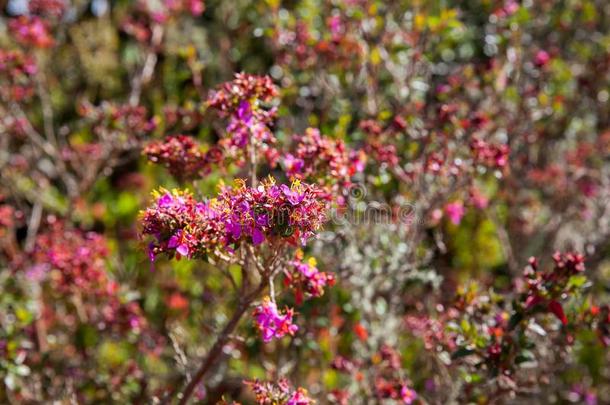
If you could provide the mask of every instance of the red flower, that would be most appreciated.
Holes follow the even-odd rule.
[[[360,323],[359,323],[354,326],[353,330],[354,332],[361,341],[366,341],[368,338],[368,332],[366,328]]]

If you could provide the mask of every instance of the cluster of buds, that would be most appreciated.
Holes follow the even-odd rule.
[[[221,242],[222,229],[221,225],[217,220],[217,212],[211,203],[197,202],[189,192],[176,190],[168,191],[162,189],[154,194],[156,198],[155,203],[142,214],[142,234],[155,237],[155,241],[149,244],[149,257],[153,262],[158,254],[165,254],[170,257],[204,257],[215,249]]]
[[[423,340],[425,349],[430,351],[435,350],[439,343],[445,347],[452,351],[456,349],[455,340],[451,334],[446,333],[445,328],[445,319],[441,320],[430,317],[426,315],[410,315],[405,318],[405,325],[411,334]]]
[[[205,9],[205,5],[203,0],[165,0],[159,1],[143,0],[139,0],[138,3],[139,8],[150,16],[155,23],[164,23],[172,17],[185,13],[188,13],[194,17],[202,15]]]
[[[172,128],[172,129],[179,128],[180,131],[191,131],[199,127],[203,121],[203,114],[198,107],[200,106],[195,103],[188,103],[184,106],[169,105],[163,106],[163,120],[165,129]]]
[[[322,39],[316,43],[314,49],[316,54],[322,56],[328,63],[335,64],[345,67],[352,65],[360,60],[363,54],[363,48],[358,38],[348,32],[348,21],[346,16],[337,15],[333,15],[326,20],[327,38]]]
[[[16,41],[25,46],[30,46],[38,48],[47,48],[53,46],[55,42],[51,34],[50,29],[46,21],[37,16],[27,16],[23,15],[12,19],[9,21],[9,28]]]
[[[376,366],[375,367],[376,374],[374,382],[374,387],[376,395],[379,399],[384,399],[391,398],[400,401],[405,404],[410,405],[417,399],[417,393],[408,386],[400,377],[401,362],[399,353],[393,348],[387,345],[382,345],[378,352],[374,355],[373,362]]]
[[[183,180],[196,179],[201,177],[209,172],[211,164],[219,162],[222,156],[222,152],[216,148],[212,148],[207,152],[203,152],[201,146],[191,137],[183,135],[169,136],[164,141],[154,141],[150,143],[144,148],[143,152],[147,157],[150,162],[163,165],[174,177]]]
[[[29,271],[33,274],[39,271],[39,274],[48,273],[52,280],[55,288],[61,291],[66,292],[77,290],[88,291],[106,283],[105,260],[108,254],[108,249],[104,240],[101,236],[93,232],[83,233],[77,230],[66,229],[61,222],[53,222],[47,231],[38,236],[34,254],[36,263],[35,268]]]
[[[2,203],[0,198],[0,240],[2,240],[13,228],[15,224],[15,209],[11,205]]]
[[[402,375],[400,354],[393,348],[387,345],[382,345],[378,351],[372,355],[364,365],[359,362],[353,362],[347,359],[340,357],[334,359],[332,365],[334,369],[340,372],[354,375],[354,381],[361,383],[366,381],[364,373],[369,373],[371,378],[372,386],[366,390],[372,389],[372,393],[378,401],[382,401],[390,399],[402,403],[409,405],[415,402],[418,396],[416,392],[409,387]],[[348,391],[344,390],[334,390],[331,396],[334,403],[345,404],[349,403],[350,395]]]
[[[119,104],[108,102],[103,102],[100,106],[95,106],[88,103],[81,103],[78,107],[78,111],[81,116],[92,122],[93,130],[95,134],[99,136],[109,132],[139,138],[149,134],[156,129],[157,123],[153,118],[149,118],[147,109],[142,106],[132,106],[128,104]]]
[[[465,214],[465,209],[464,205],[462,201],[459,200],[446,204],[444,208],[445,213],[450,221],[455,225],[459,225],[462,219]]]
[[[0,96],[4,99],[9,100],[13,100],[18,102],[23,101],[29,98],[33,95],[33,90],[32,76],[36,74],[38,69],[33,58],[18,50],[13,51],[9,50],[0,50],[0,76],[4,81],[5,85],[0,90]]]
[[[242,73],[237,73],[233,81],[227,82],[220,86],[220,88],[211,95],[208,101],[209,106],[222,112],[225,117],[236,113],[239,108],[242,101],[248,101],[254,104],[253,109],[255,114],[261,114],[264,112],[257,109],[259,102],[270,102],[279,95],[278,89],[273,83],[270,77],[266,76],[259,76]],[[259,118],[265,118],[261,115]]]
[[[52,47],[55,43],[51,31],[51,26],[58,23],[68,7],[64,0],[33,0],[28,2],[28,14],[18,16],[9,20],[8,26],[11,33],[17,42],[25,46],[37,48],[47,48]]]
[[[138,41],[142,43],[148,42],[153,36],[153,27],[162,25],[168,23],[171,19],[176,18],[182,15],[189,15],[193,17],[201,16],[205,10],[205,4],[203,0],[138,0],[135,4],[135,9],[122,24],[122,29],[128,34],[132,36]]]
[[[226,240],[230,243],[237,244],[243,240],[258,245],[268,239],[283,238],[294,244],[298,242],[304,245],[319,229],[325,220],[324,206],[319,197],[319,189],[315,186],[298,181],[294,181],[290,187],[286,185],[277,185],[272,178],[268,178],[257,187],[247,187],[243,180],[235,180],[236,187],[225,187],[221,192],[218,198],[218,202],[221,213],[221,219],[226,231]]]
[[[204,258],[217,249],[233,251],[243,242],[259,245],[266,240],[281,238],[293,244],[299,241],[304,244],[318,230],[325,219],[323,203],[319,201],[317,187],[294,181],[292,187],[276,185],[273,179],[269,178],[256,188],[246,187],[244,180],[235,180],[235,187],[223,187],[217,198],[205,203],[196,201],[189,192],[160,190],[156,195],[156,202],[142,214],[143,234],[153,236],[156,240],[150,244],[150,256],[152,261],[160,253],[164,253],[171,257],[175,255],[193,258]]]
[[[381,163],[384,163],[391,167],[395,166],[399,163],[399,159],[395,145],[387,142],[386,141],[383,128],[377,121],[371,120],[365,120],[359,123],[360,128],[367,136],[366,151],[372,158]]]
[[[475,163],[491,168],[502,169],[508,165],[509,153],[509,149],[508,145],[502,144],[498,145],[489,143],[480,139],[474,138],[471,142],[470,146]]]
[[[314,401],[308,397],[308,393],[305,389],[300,387],[295,390],[291,388],[287,380],[281,378],[277,383],[256,381],[247,381],[246,383],[252,390],[255,395],[257,405],[313,405]]]
[[[284,284],[294,290],[297,304],[302,303],[304,294],[313,297],[319,297],[323,295],[325,286],[333,286],[335,282],[335,278],[332,274],[321,272],[316,266],[317,264],[315,258],[310,258],[306,261],[303,261],[303,253],[299,248],[295,255],[295,259],[290,262],[290,267],[284,271]]]
[[[350,187],[352,175],[364,170],[366,157],[363,151],[348,151],[343,141],[329,138],[321,135],[319,130],[314,128],[307,128],[303,135],[294,135],[293,140],[295,146],[293,152],[285,155],[283,159],[284,168],[289,178],[298,179],[315,179],[320,186],[327,190],[328,194],[337,194],[340,188]]]
[[[363,54],[363,48],[354,32],[358,32],[360,28],[360,20],[351,18],[351,13],[339,14],[335,13],[325,20],[325,24],[314,28],[301,21],[297,21],[291,26],[277,26],[276,33],[273,39],[278,50],[278,58],[283,65],[292,65],[289,69],[311,69],[321,64],[330,65],[336,65],[345,68],[359,62]],[[330,12],[330,10],[322,10],[322,15]],[[354,9],[355,4],[350,4],[349,8]],[[312,34],[312,27],[317,32]]]
[[[153,163],[162,163],[175,176],[181,179],[196,179],[208,173],[212,164],[227,164],[232,158],[240,167],[248,160],[255,164],[257,156],[264,156],[272,167],[276,164],[280,153],[273,146],[276,141],[269,127],[275,116],[275,108],[267,109],[262,105],[272,101],[278,94],[278,90],[273,84],[270,78],[245,74],[237,74],[235,80],[222,84],[219,89],[212,93],[207,102],[208,107],[217,110],[222,117],[228,119],[227,133],[217,144],[212,146],[204,153],[194,140],[184,136],[169,137],[163,142],[153,142],[143,151]],[[197,110],[175,109],[165,111],[165,116],[171,118],[170,126],[181,121],[183,128],[201,120],[201,114]],[[154,121],[150,123],[150,129],[154,129]]]
[[[278,48],[278,59],[284,65],[296,64],[299,68],[304,69],[315,65],[317,59],[317,55],[315,51],[310,45],[312,41],[312,36],[306,24],[301,21],[297,21],[293,29],[285,29],[281,28],[276,30],[273,40]]]
[[[253,313],[257,327],[261,334],[262,340],[267,343],[274,339],[280,339],[287,335],[293,336],[298,329],[297,325],[293,324],[294,309],[286,307],[283,311],[278,310],[276,303],[272,301],[269,297],[265,297],[262,303],[256,307]]]
[[[275,155],[273,146],[275,138],[269,128],[276,115],[276,108],[265,109],[263,104],[268,104],[279,95],[277,88],[268,76],[258,76],[238,73],[233,81],[225,83],[208,98],[208,106],[218,111],[221,116],[228,119],[227,133],[228,137],[222,139],[220,143],[233,156],[238,155],[248,146],[254,147],[264,155]]]
[[[67,0],[29,0],[28,4],[29,12],[37,15],[44,16],[48,18],[61,18],[64,14],[67,9]]]
[[[545,272],[538,271],[538,263],[535,258],[531,258],[524,272],[524,276],[527,286],[527,290],[523,305],[527,311],[536,307],[546,305],[549,311],[553,313],[562,323],[563,325],[567,325],[568,321],[561,304],[559,300],[564,294],[568,294],[573,287],[570,284],[571,278],[585,271],[584,256],[577,253],[569,253],[563,254],[557,251],[553,256],[555,265],[552,270]]]
[[[140,331],[145,323],[139,306],[133,302],[123,303],[119,293],[119,287],[117,283],[108,278],[106,271],[106,261],[109,251],[104,238],[98,234],[68,228],[61,222],[51,218],[48,228],[37,237],[33,257],[33,265],[26,270],[26,276],[34,281],[48,280],[55,291],[70,296],[79,297],[88,319],[95,320],[102,329],[106,323],[124,330]]]

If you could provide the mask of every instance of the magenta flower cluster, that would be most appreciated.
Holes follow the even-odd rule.
[[[307,391],[300,387],[295,390],[291,389],[288,381],[284,379],[280,379],[277,383],[256,381],[249,381],[245,383],[250,386],[255,396],[256,402],[259,405],[311,405],[315,403],[308,395]]]
[[[293,244],[299,242],[304,244],[320,227],[325,220],[324,205],[319,201],[317,187],[294,181],[291,187],[284,185],[278,186],[273,179],[268,179],[255,188],[247,187],[243,181],[236,179],[234,187],[223,187],[218,197],[206,202],[198,202],[187,192],[175,190],[171,192],[164,190],[157,192],[155,203],[142,214],[142,234],[155,237],[149,248],[151,261],[159,254],[164,253],[171,257],[205,258],[219,249],[229,253],[238,248],[241,242],[245,242],[259,245],[265,241],[280,239]]]
[[[49,281],[56,292],[69,297],[74,296],[82,297],[83,309],[89,319],[97,319],[99,323],[91,322],[101,328],[110,325],[122,330],[140,331],[145,325],[140,308],[136,302],[123,302],[119,292],[120,288],[117,282],[109,278],[106,271],[106,261],[109,251],[105,238],[95,232],[83,232],[77,229],[69,229],[63,222],[52,219],[47,230],[38,235],[34,250],[31,255],[32,265],[26,269],[26,276],[34,282]]]
[[[333,139],[322,135],[317,128],[307,128],[304,134],[293,136],[293,151],[283,156],[282,163],[288,177],[295,179],[309,179],[314,180],[325,189],[328,195],[337,195],[341,189],[351,185],[351,179],[355,174],[364,170],[366,162],[366,156],[363,151],[349,150],[341,139]]]
[[[50,29],[47,23],[41,18],[37,16],[19,16],[19,17],[11,19],[8,25],[11,32],[16,40],[23,45],[41,48],[45,48],[53,46],[55,42],[50,32]]]
[[[474,159],[476,163],[487,167],[501,169],[507,166],[510,151],[508,146],[503,144],[493,144],[480,139],[474,138],[471,143],[470,146]]]
[[[188,13],[195,17],[201,15],[205,9],[205,3],[201,0],[165,0],[158,2],[143,0],[139,0],[140,9],[144,12],[149,14],[153,21],[161,24],[166,22],[172,17],[184,13]]]
[[[31,97],[33,93],[33,77],[38,71],[33,57],[17,50],[0,50],[0,76],[5,84],[0,89],[0,96],[7,100],[11,99],[17,101],[22,101]]]
[[[191,137],[183,135],[169,136],[164,141],[156,141],[152,142],[145,147],[143,152],[147,157],[150,162],[163,165],[175,177],[182,180],[197,179],[210,172],[210,165],[218,161],[221,154],[214,148],[204,153],[198,142]]]
[[[152,236],[156,239],[149,244],[149,256],[152,262],[156,256],[163,253],[171,257],[186,257],[191,258],[204,256],[219,244],[222,231],[220,223],[216,221],[217,213],[210,205],[210,203],[197,202],[189,192],[176,190],[168,191],[162,189],[155,194],[157,198],[154,204],[142,214],[142,234]]]
[[[294,309],[286,307],[283,311],[278,310],[276,303],[271,301],[269,297],[265,297],[260,305],[256,307],[253,314],[258,328],[261,334],[262,340],[267,343],[274,339],[280,339],[287,335],[294,335],[298,329],[297,325],[293,324]]]
[[[208,106],[218,111],[221,116],[228,119],[227,132],[227,137],[222,139],[220,143],[231,155],[236,155],[250,144],[255,144],[263,154],[268,155],[276,150],[272,146],[276,141],[269,127],[276,115],[276,108],[263,108],[263,103],[269,103],[278,96],[278,90],[269,77],[265,76],[258,76],[241,73],[236,75],[234,80],[223,84],[208,100]]]
[[[243,181],[236,181],[236,187],[225,187],[217,198],[222,210],[222,219],[226,232],[226,241],[233,244],[237,244],[241,241],[251,241],[254,245],[258,245],[268,239],[284,238],[293,244],[300,243],[304,245],[318,230],[325,220],[324,206],[319,197],[320,191],[316,186],[294,181],[291,186],[283,185],[276,185],[274,180],[269,178],[257,187],[247,187]]]
[[[306,261],[303,261],[303,255],[302,251],[298,250],[295,259],[290,262],[290,267],[284,271],[284,283],[287,287],[291,287],[295,292],[297,304],[302,303],[304,294],[313,297],[319,297],[323,295],[326,286],[333,286],[335,282],[334,276],[330,273],[321,272],[316,266],[317,264],[315,258],[310,258]]]

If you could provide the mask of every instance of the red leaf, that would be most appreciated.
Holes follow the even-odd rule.
[[[554,300],[549,303],[548,307],[551,312],[561,321],[563,325],[567,325],[568,321],[568,320],[564,312],[561,304],[557,301]]]

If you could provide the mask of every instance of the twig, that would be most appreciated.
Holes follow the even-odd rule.
[[[52,104],[48,93],[45,87],[45,78],[42,71],[39,71],[35,76],[38,96],[40,101],[45,135],[48,140],[54,145],[55,149],[60,149],[54,128],[54,120]]]
[[[254,301],[266,287],[266,280],[262,280],[256,290],[242,299],[239,303],[233,315],[218,337],[216,341],[209,351],[198,370],[190,381],[178,396],[180,405],[187,404],[195,389],[204,377],[217,362],[220,357],[223,348],[234,330],[237,326],[242,317]],[[166,398],[164,403],[168,403],[169,398]]]
[[[33,249],[40,224],[42,216],[42,205],[40,202],[36,202],[33,207],[29,222],[28,221],[28,226],[25,244],[25,251],[30,253]]]
[[[488,216],[491,221],[494,225],[497,231],[498,238],[500,239],[503,251],[511,274],[518,274],[519,268],[518,263],[515,257],[512,247],[511,241],[509,235],[504,226],[500,222],[495,210],[491,208],[488,212]]]
[[[144,63],[140,73],[134,77],[131,91],[129,97],[129,105],[134,106],[139,104],[142,91],[143,85],[149,82],[153,74],[158,59],[157,52],[157,48],[161,43],[163,36],[163,27],[157,24],[153,27],[150,48],[146,55]]]
[[[256,167],[256,153],[255,140],[251,133],[250,136],[250,146],[249,150],[250,154],[250,167],[251,183],[251,187],[255,188],[257,184]]]

